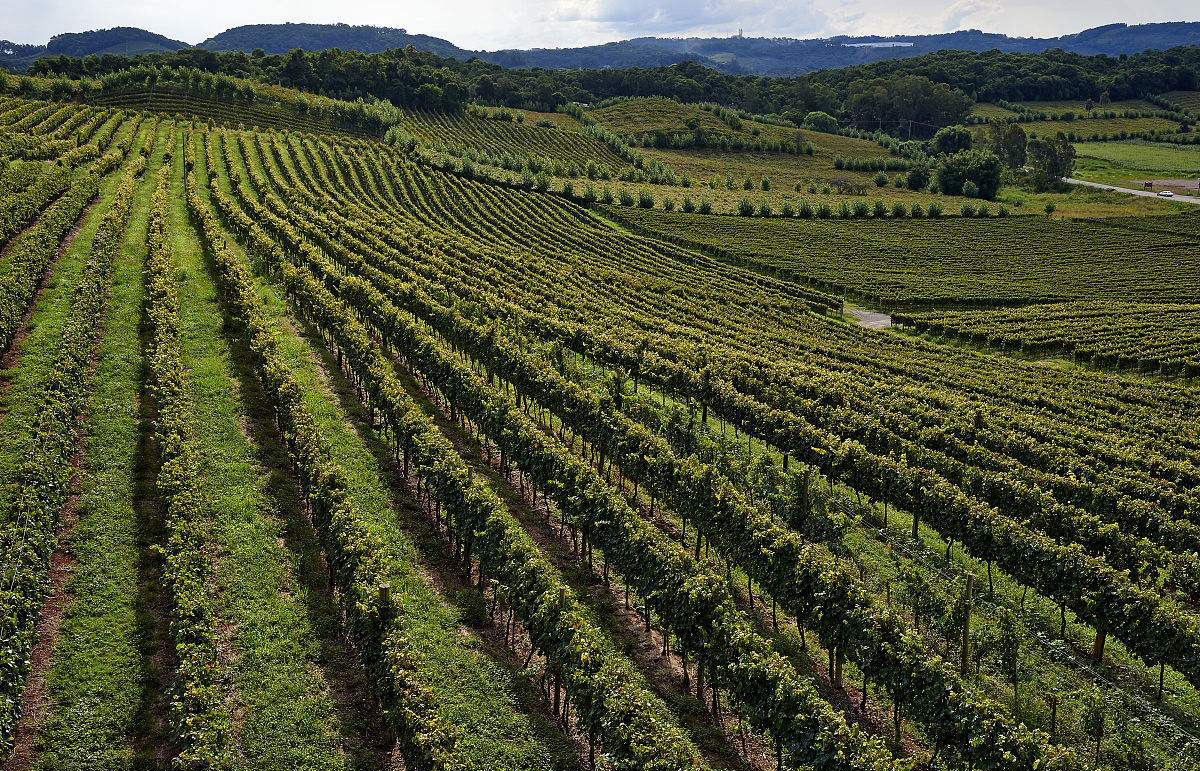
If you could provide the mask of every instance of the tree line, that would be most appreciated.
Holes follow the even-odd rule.
[[[942,127],[966,122],[973,101],[1075,99],[1119,100],[1174,90],[1191,90],[1200,85],[1200,45],[1119,57],[1077,55],[1056,50],[1037,54],[943,51],[914,58],[818,72],[796,77],[769,77],[723,74],[691,60],[664,67],[561,70],[504,68],[478,59],[461,61],[407,48],[369,54],[333,49],[317,52],[295,50],[282,54],[219,52],[194,49],[127,56],[47,57],[34,62],[29,74],[92,78],[137,65],[189,68],[267,82],[343,99],[381,98],[400,106],[456,112],[473,99],[486,104],[552,110],[568,102],[591,103],[614,97],[662,96],[690,103],[707,102],[757,114],[776,115],[802,126],[810,112],[827,113],[845,127],[884,132],[902,138],[928,138]]]

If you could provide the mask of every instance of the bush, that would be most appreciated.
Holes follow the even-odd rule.
[[[810,184],[807,188],[808,193],[811,195],[816,195],[818,187],[814,184]]]
[[[738,214],[742,216],[752,216],[754,213],[754,205],[746,198],[742,198],[738,206]]]
[[[806,201],[802,201],[799,205],[798,212],[798,216],[805,219],[811,219],[814,215],[814,208]]]
[[[606,186],[603,191],[601,195],[601,202],[605,204],[612,204],[614,201],[614,195],[612,189]]]
[[[961,215],[965,218],[970,218],[975,216],[976,212],[975,208],[972,204],[968,203],[963,203],[960,210]]]
[[[570,198],[574,196],[574,184],[570,181],[564,182],[562,191],[563,195]]]
[[[764,202],[759,205],[758,211],[758,215],[762,217],[768,217],[772,216],[772,209],[768,202]]]
[[[669,212],[674,210],[676,205],[674,199],[669,197],[665,197],[662,202],[662,206],[664,210]]]
[[[1055,204],[1051,202],[1046,204],[1044,208],[1045,214],[1049,215],[1053,214],[1056,210]]]
[[[924,211],[919,203],[913,203],[911,209],[911,217],[915,219],[924,218]]]
[[[689,213],[694,213],[696,210],[696,206],[690,197],[685,197],[682,204],[682,211]]]
[[[907,212],[905,205],[899,201],[893,203],[891,209],[891,213],[894,218],[902,218],[906,216]]]
[[[627,190],[621,190],[619,199],[622,206],[631,206],[634,204],[635,200],[632,194]]]
[[[781,215],[786,218],[791,218],[795,216],[795,210],[789,202],[785,202],[782,207],[781,211]]]
[[[875,199],[872,206],[872,216],[876,218],[881,218],[885,217],[887,213],[887,209],[883,201],[879,199]]]
[[[853,205],[853,216],[861,218],[868,216],[869,208],[865,201],[856,201]]]
[[[964,193],[964,188],[967,182],[972,183],[977,193],[976,198],[993,199],[999,188],[1003,167],[998,156],[989,151],[970,150],[953,154],[945,158],[937,174],[938,185],[942,192],[949,195],[958,195]]]
[[[755,187],[753,180],[749,178],[746,178],[743,183],[742,188],[748,191],[753,190]]]
[[[905,184],[908,189],[916,191],[924,189],[929,186],[931,179],[931,173],[929,167],[924,165],[915,165],[908,172],[905,179]]]
[[[874,182],[877,187],[886,187],[889,181],[889,178],[885,172],[880,171],[876,174],[874,178]]]
[[[710,214],[712,211],[712,202],[706,199],[701,201],[698,208],[698,212],[701,214]]]
[[[973,137],[970,131],[962,125],[945,126],[935,134],[931,141],[933,152],[940,154],[954,154],[971,149]]]
[[[771,189],[771,185],[770,181],[768,177],[764,176],[761,180],[760,186],[763,191],[768,191]]]
[[[655,201],[653,194],[649,191],[644,189],[638,192],[638,207],[649,209],[654,207]]]
[[[1009,216],[1009,210],[1003,205],[998,207],[997,216],[1002,218]]]
[[[977,216],[981,218],[989,218],[991,213],[987,204],[980,204],[977,210]]]
[[[893,186],[898,189],[905,187],[905,182],[904,178],[900,176],[896,176],[893,180]]]
[[[814,111],[808,113],[804,119],[802,125],[806,128],[823,132],[831,132],[837,129],[838,124],[836,119],[826,112],[820,111]]]
[[[846,219],[852,218],[853,214],[849,204],[843,201],[840,205],[838,212],[839,218]]]
[[[943,209],[941,203],[937,201],[933,201],[928,206],[928,214],[930,218],[937,218],[941,216],[943,212]]]
[[[823,219],[829,219],[832,215],[832,210],[828,203],[822,202],[817,206],[816,213],[817,217]]]
[[[583,194],[583,200],[589,204],[594,203],[597,199],[597,195],[593,186],[589,184],[586,187]]]

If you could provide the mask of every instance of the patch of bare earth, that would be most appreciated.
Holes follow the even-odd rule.
[[[5,765],[5,771],[27,771],[32,768],[39,751],[37,740],[48,713],[49,699],[46,678],[53,649],[58,639],[66,609],[70,598],[67,587],[76,562],[70,543],[78,517],[80,494],[79,466],[84,452],[84,442],[80,441],[71,460],[72,469],[76,469],[71,481],[71,492],[59,516],[57,543],[50,560],[49,580],[45,600],[40,612],[30,659],[31,667],[21,699],[20,718],[15,731],[13,751]]]

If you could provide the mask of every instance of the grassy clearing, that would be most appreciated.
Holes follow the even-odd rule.
[[[1136,141],[1129,142],[1079,143],[1075,145],[1078,156],[1106,160],[1118,165],[1132,169],[1165,170],[1175,174],[1200,174],[1200,146],[1192,146]]]
[[[420,653],[422,677],[431,688],[445,720],[464,728],[460,747],[476,769],[547,771],[577,767],[575,749],[549,719],[531,707],[537,690],[515,663],[494,656],[472,625],[480,622],[480,605],[473,590],[443,597],[433,583],[428,557],[419,552],[403,524],[418,522],[422,517],[413,500],[392,490],[372,443],[377,441],[338,397],[339,385],[330,377],[314,343],[297,333],[286,305],[272,286],[259,283],[265,311],[273,324],[283,358],[290,363],[318,427],[329,442],[334,460],[346,471],[352,501],[394,555],[409,565],[409,570],[390,579],[393,598],[402,602],[407,640]],[[345,383],[339,386],[344,400],[351,398]],[[228,190],[228,178],[222,175],[218,183]]]
[[[747,140],[757,139],[792,142],[795,138],[797,129],[744,119],[740,120],[740,126],[735,128],[716,115],[698,106],[660,97],[625,99],[604,107],[591,109],[588,114],[601,125],[621,135],[637,135],[651,133],[689,133],[693,125],[711,134],[734,136]]]
[[[1166,188],[1182,193],[1196,194],[1200,178],[1200,147],[1132,141],[1122,142],[1077,143],[1075,147],[1078,153],[1074,175],[1081,179],[1119,186],[1141,188],[1144,180],[1177,180],[1188,184],[1156,185],[1156,189]]]
[[[972,115],[989,120],[1000,120],[1010,118],[1015,116],[1019,113],[1000,107],[999,105],[988,103],[976,103],[972,109]]]
[[[95,389],[89,411],[88,436],[83,459],[79,518],[67,547],[76,560],[67,590],[69,598],[47,676],[48,717],[38,742],[42,749],[38,769],[80,768],[86,761],[98,768],[126,768],[138,755],[137,736],[145,732],[139,722],[147,682],[143,614],[138,589],[138,569],[145,548],[134,501],[138,454],[138,397],[141,369],[138,329],[143,298],[142,265],[153,174],[146,174],[138,186],[123,246],[114,265],[107,321],[101,338]],[[71,251],[90,243],[107,197],[104,193]],[[155,168],[161,160],[164,142],[157,142],[147,168]],[[144,128],[142,142],[155,142]]]

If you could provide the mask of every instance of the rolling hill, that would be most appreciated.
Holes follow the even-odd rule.
[[[506,67],[538,67],[550,69],[604,68],[665,66],[682,61],[696,61],[722,72],[767,75],[793,75],[829,68],[845,67],[892,59],[909,58],[940,50],[991,51],[1033,53],[1057,48],[1076,53],[1117,55],[1200,43],[1200,22],[1173,22],[1141,25],[1111,24],[1055,38],[1019,38],[972,29],[933,35],[864,36],[805,39],[732,36],[725,38],[677,38],[643,37],[591,46],[483,51],[466,50],[447,40],[390,27],[297,23],[247,25],[231,28],[197,44],[207,50],[281,53],[296,48],[313,51],[334,48],[368,53],[410,46],[442,56],[465,60],[474,57]],[[57,35],[46,47],[0,41],[0,67],[21,72],[40,56],[61,54],[79,56],[108,53],[134,53],[185,48],[189,45],[135,27]]]

